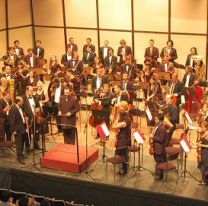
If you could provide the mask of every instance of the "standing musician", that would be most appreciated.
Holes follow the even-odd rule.
[[[196,47],[192,47],[190,50],[190,54],[187,55],[187,57],[186,61],[185,66],[189,66],[194,68],[195,66],[195,64],[194,59],[197,54],[198,56],[197,48]]]
[[[80,108],[80,106],[78,100],[73,96],[71,94],[72,91],[68,88],[64,88],[64,95],[60,97],[59,110],[58,114],[61,118],[61,126],[63,130],[64,142],[66,144],[75,144],[76,132],[77,132],[76,123],[77,118],[76,117],[76,113],[79,112]]]
[[[208,124],[205,120],[202,124],[202,129],[200,133],[200,139],[198,144],[198,148],[202,147],[201,148],[201,150],[199,150],[201,154],[198,154],[198,156],[201,155],[200,160],[198,164],[198,168],[201,170],[202,176],[202,183],[208,184]]]
[[[72,70],[75,76],[76,75],[81,75],[81,74],[83,71],[83,61],[81,60],[79,60],[79,56],[77,52],[74,52],[71,61],[70,59],[68,63],[68,67],[69,69],[67,70]]]
[[[155,40],[151,39],[150,38],[149,43],[150,46],[145,49],[145,53],[144,56],[145,60],[144,63],[148,62],[146,61],[150,62],[152,67],[156,68],[158,67],[158,63],[157,60],[159,57],[159,49],[156,47],[154,47],[154,41]]]
[[[35,114],[37,111],[38,113],[40,109],[39,106],[40,106],[36,99],[35,100],[35,96],[33,96],[34,92],[33,87],[31,86],[27,86],[25,95],[23,95],[23,101],[24,101],[22,106],[23,110],[28,118],[28,124],[30,128],[29,134],[30,138],[30,139],[26,138],[25,141],[26,151],[29,152],[30,152],[31,141],[31,135],[33,134],[34,139],[33,140],[34,145],[34,149],[39,149],[39,134],[37,128],[37,126],[35,120]]]
[[[16,67],[19,59],[18,60],[18,56],[17,56],[13,47],[9,47],[7,53],[7,55],[3,56],[2,59],[4,60],[4,64],[5,66]]]
[[[96,93],[104,84],[108,84],[109,82],[109,80],[107,76],[105,76],[105,72],[103,67],[99,67],[101,68],[97,68],[97,76],[93,77],[92,82],[92,89],[93,93]]]
[[[131,121],[129,117],[128,110],[128,104],[126,101],[122,101],[120,102],[119,111],[119,115],[113,125],[113,128],[118,130],[116,137],[116,155],[120,156],[124,161],[123,165],[122,166],[122,170],[119,171],[120,176],[121,175],[123,175],[127,174],[128,170],[128,147],[132,146],[131,145]]]
[[[110,41],[106,40],[105,39],[104,44],[101,48],[100,46],[99,52],[99,56],[101,60],[102,64],[104,64],[104,59],[108,56],[109,50],[109,49],[113,49],[109,46],[109,42]]]
[[[67,48],[71,48],[72,52],[78,52],[78,48],[77,43],[76,45],[73,37],[70,37],[69,39],[69,43],[67,44]]]
[[[42,41],[38,40],[37,39],[35,47],[33,48],[33,52],[38,58],[39,59],[43,59],[44,57],[45,50],[42,46],[41,48],[41,42]]]
[[[19,40],[15,40],[14,43],[14,49],[16,54],[18,58],[19,59],[23,59],[24,57],[24,52],[23,48],[20,47],[20,41]]]
[[[92,47],[88,46],[86,49],[86,50],[83,55],[83,58],[84,66],[88,67],[92,67],[94,63],[94,60],[96,56],[95,52],[92,51]]]
[[[91,38],[87,38],[86,41],[86,43],[83,47],[83,56],[86,51],[87,53],[87,47],[90,47],[92,52],[95,53],[95,47],[92,43],[91,44],[92,40]]]
[[[202,81],[205,81],[206,77],[206,66],[203,62],[203,58],[202,56],[196,55],[194,58],[194,64],[195,62],[194,68],[197,79],[195,82],[197,84]]]
[[[73,54],[72,49],[69,47],[68,46],[66,53],[67,54],[63,54],[61,60],[61,64],[65,66],[67,68],[69,68],[69,63],[72,58]]]
[[[123,64],[125,61],[125,57],[131,55],[132,55],[132,51],[131,47],[126,45],[126,41],[123,39],[121,39],[120,42],[120,47],[118,48],[117,55],[118,56],[120,57],[119,62],[121,64]]]
[[[16,95],[17,95],[21,96],[25,94],[27,83],[27,77],[28,71],[25,69],[21,68],[20,70],[19,68],[18,75],[16,77],[16,82],[15,80],[16,88],[15,86],[16,90]],[[22,63],[18,64],[21,65],[21,64]]]
[[[26,120],[23,114],[22,106],[24,102],[22,98],[22,97],[17,96],[15,100],[15,104],[12,107],[9,112],[9,121],[11,132],[13,135],[14,133],[16,148],[17,159],[21,164],[25,164],[23,160],[24,157],[23,154],[24,145],[23,142],[25,138],[26,134]]]
[[[24,60],[28,68],[34,67],[38,67],[38,57],[33,53],[33,49],[32,48],[28,48],[27,52],[29,53],[24,57]]]
[[[166,137],[167,133],[166,128],[163,122],[164,120],[164,115],[162,114],[157,114],[155,117],[155,122],[156,124],[151,135],[152,138],[153,136],[153,141],[154,157],[156,164],[156,170],[155,172],[156,176],[155,180],[162,180],[164,176],[163,175],[163,170],[157,169],[157,166],[159,163],[166,162],[166,155],[165,148],[167,144],[167,139]]]
[[[6,140],[8,141],[11,141],[11,134],[9,122],[8,115],[9,115],[9,111],[11,108],[12,102],[10,97],[10,93],[9,93],[5,91],[4,90],[2,99],[0,99],[0,142],[4,141],[6,136]]]
[[[104,65],[107,72],[107,73],[114,74],[116,73],[117,62],[117,58],[114,54],[114,50],[111,48],[109,49],[108,50],[108,55],[105,57],[104,61]]]

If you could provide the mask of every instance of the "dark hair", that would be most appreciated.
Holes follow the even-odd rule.
[[[42,43],[41,40],[37,40],[36,43],[40,43],[41,44]]]
[[[194,49],[197,56],[198,53],[197,48],[195,47],[191,47],[190,52],[193,48]]]
[[[173,47],[174,44],[172,40],[169,40],[165,43],[168,44],[170,42]]]
[[[114,49],[113,48],[109,48],[108,50],[108,54],[111,49],[113,53],[114,51]]]
[[[163,121],[164,119],[164,114],[162,113],[158,113],[154,116],[156,117],[160,120],[158,121]]]
[[[14,43],[14,44],[19,43],[21,42],[19,40],[15,40]]]
[[[153,41],[154,43],[154,39],[150,39],[149,41]]]
[[[26,196],[24,196],[20,198],[18,203],[20,203],[17,205],[22,206],[28,206],[28,204],[29,198]]]
[[[86,38],[86,40],[90,40],[91,42],[91,38],[87,37],[89,38]]]
[[[11,192],[4,190],[6,191],[2,191],[1,194],[0,198],[2,202],[8,202],[9,198],[13,197],[12,196]]]
[[[18,104],[21,100],[22,98],[19,96],[18,95],[15,99],[15,104]]]
[[[14,47],[9,47],[8,50],[9,51],[12,49],[14,49]]]
[[[27,51],[33,51],[33,49],[32,48],[28,48]]]

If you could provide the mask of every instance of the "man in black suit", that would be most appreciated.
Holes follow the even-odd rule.
[[[170,62],[174,63],[174,62],[177,58],[177,52],[175,48],[173,48],[174,43],[173,42],[172,40],[168,40],[166,44],[168,45],[162,49],[160,56],[162,59],[164,64],[165,63],[170,63]]]
[[[159,57],[159,49],[156,47],[154,47],[154,41],[155,40],[151,39],[149,41],[150,46],[145,49],[145,52],[144,56],[145,60],[144,63],[148,62],[147,61],[151,62],[152,67],[153,67],[157,68],[158,64],[157,60]]]
[[[15,47],[9,47],[7,53],[8,54],[4,56],[3,55],[2,60],[4,60],[4,64],[5,66],[16,67],[18,63],[19,59],[20,60],[16,54],[14,48]]]
[[[69,62],[72,58],[73,54],[72,49],[68,47],[67,50],[66,54],[63,54],[61,60],[61,65],[62,63],[65,67],[69,68]]]
[[[32,133],[34,136],[34,147],[35,149],[39,149],[39,133],[37,129],[37,126],[35,120],[35,113],[39,111],[39,106],[40,106],[38,101],[34,98],[33,93],[34,91],[32,86],[27,86],[26,89],[25,95],[23,95],[23,101],[24,101],[22,106],[23,110],[28,118],[28,123],[30,127],[30,132],[29,130],[30,138],[31,138]],[[30,140],[29,142],[27,137],[25,142],[26,150],[28,153],[30,150]]]
[[[113,49],[109,46],[109,41],[107,40],[104,41],[104,46],[100,47],[99,52],[99,56],[102,63],[103,65],[104,63],[104,59],[108,56],[109,52],[109,49]]]
[[[155,122],[156,124],[152,136],[153,134],[153,143],[154,153],[154,157],[156,164],[156,176],[155,180],[162,180],[163,178],[163,170],[157,169],[157,165],[163,162],[166,162],[166,153],[165,148],[167,144],[167,137],[166,139],[167,134],[167,130],[163,122],[164,118],[164,115],[162,114],[157,114],[155,117]]]
[[[76,132],[77,132],[76,123],[76,113],[79,112],[80,108],[79,102],[76,97],[71,96],[71,92],[69,88],[66,87],[64,90],[64,95],[60,97],[59,110],[58,114],[61,118],[62,130],[63,128],[64,142],[66,144],[75,144]]]
[[[87,47],[86,49],[86,53],[85,51],[83,57],[84,66],[87,66],[92,67],[94,64],[94,59],[96,56],[97,55],[93,52],[91,47]]]
[[[70,37],[69,40],[69,44],[67,44],[67,48],[69,48],[73,51],[71,52],[78,52],[78,48],[77,43],[76,45],[73,37]]]
[[[187,57],[186,61],[185,66],[190,66],[194,68],[195,67],[195,63],[194,58],[197,54],[198,56],[197,48],[196,47],[192,47],[190,50],[190,54],[187,55]]]
[[[10,79],[14,79],[14,75],[12,73],[11,67],[10,66],[6,66],[4,70],[4,74],[3,72],[2,77],[5,77],[9,82]]]
[[[120,106],[120,102],[124,101],[128,102],[128,93],[126,91],[122,91],[122,85],[120,84],[118,84],[114,86],[114,97],[111,102],[113,106],[119,107]]]
[[[45,50],[42,46],[41,48],[41,41],[39,40],[36,41],[36,45],[33,49],[33,53],[40,59],[43,59],[44,58],[44,54]]]
[[[91,38],[87,38],[86,41],[86,43],[83,47],[83,56],[86,51],[87,53],[87,47],[90,47],[92,52],[95,53],[95,46],[91,43],[92,39]]]
[[[96,73],[97,71],[97,74],[94,78],[93,76],[92,83],[92,89],[93,93],[96,93],[104,84],[108,84],[109,82],[109,81],[108,77],[104,75],[104,68],[97,68]]]
[[[108,70],[109,73],[111,73],[115,74],[116,72],[117,62],[117,58],[114,54],[114,50],[111,48],[109,49],[108,50],[108,56],[105,57],[104,62],[104,66],[106,70]]]
[[[24,57],[24,60],[28,67],[38,67],[38,57],[33,53],[33,49],[32,48],[28,48],[27,52],[29,53]]]
[[[120,39],[120,45],[122,45],[118,48],[117,55],[118,56],[120,57],[119,62],[121,64],[125,62],[125,57],[131,55],[132,53],[131,47],[126,45],[126,42],[123,38],[121,41]]]
[[[22,106],[24,102],[23,101],[22,97],[16,97],[15,101],[15,105],[13,105],[9,112],[9,120],[11,132],[12,133],[14,134],[16,147],[17,159],[21,164],[24,164],[23,157],[24,159],[23,152],[23,147],[24,149],[23,142],[24,137],[25,139],[26,133],[26,121],[23,114]]]
[[[18,58],[21,59],[25,58],[24,57],[24,52],[23,48],[20,47],[20,41],[19,40],[15,40],[14,43],[14,49]]]
[[[73,55],[72,59],[69,61],[68,66],[69,70],[72,70],[74,75],[80,75],[83,71],[83,61],[81,60],[79,60],[79,56],[77,52],[74,52]]]
[[[10,128],[9,121],[8,117],[10,108],[11,108],[12,102],[10,96],[10,94],[8,92],[4,91],[3,93],[3,97],[4,98],[0,99],[0,142],[5,140],[5,135],[7,141],[11,141],[11,133]]]

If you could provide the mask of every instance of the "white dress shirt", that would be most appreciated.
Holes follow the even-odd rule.
[[[56,88],[54,100],[55,103],[60,103],[61,89],[61,83],[58,88]]]

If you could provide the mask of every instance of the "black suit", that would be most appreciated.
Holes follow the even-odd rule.
[[[88,54],[88,52],[84,52],[83,59],[84,64],[88,64],[89,67],[92,67],[94,64],[94,59],[96,56],[97,55],[93,52],[89,53],[89,57]]]
[[[190,66],[194,68],[195,67],[195,63],[196,62],[192,61],[192,65],[189,64],[191,64],[191,60],[192,56],[193,55],[189,54],[188,53],[186,61],[185,66]]]
[[[121,46],[118,48],[117,55],[118,56],[120,57],[119,62],[122,63],[123,63],[125,59],[123,59],[123,55],[120,53],[122,53],[122,49],[125,48]],[[132,52],[132,51],[130,46],[126,46],[125,49],[125,55],[127,56],[133,53]]]
[[[61,63],[62,64],[66,67],[69,68],[69,62],[72,58],[73,57],[70,55],[68,56],[71,56],[71,58],[69,61],[67,58],[68,54],[64,54],[63,56],[62,54]]]
[[[4,111],[4,110],[7,105],[11,106],[12,104],[11,100],[7,100],[3,98],[1,99],[0,100],[0,142],[4,140],[5,140],[5,134],[6,136],[6,140],[10,141],[11,139],[11,134],[9,122],[8,117],[8,113]]]
[[[159,49],[155,47],[152,48],[152,52],[151,53],[151,49],[150,51],[151,47],[147,47],[145,50],[145,55],[144,53],[145,61],[143,62],[150,61],[152,62],[152,66],[155,67],[157,67],[157,60],[159,57]]]
[[[122,90],[127,90],[129,94],[128,102],[129,104],[133,104],[134,92],[134,84],[130,81],[126,81],[128,82],[121,81]]]
[[[95,53],[95,46],[91,44],[89,45],[85,44],[83,47],[83,55],[86,51],[87,53],[87,47],[90,47],[93,53],[94,51]]]
[[[123,64],[121,67],[121,73],[123,74],[124,73],[128,73],[128,76],[130,81],[134,80],[137,76],[136,75],[136,68],[132,65],[127,64]]]
[[[15,53],[17,48],[19,51],[18,57],[19,55],[21,59],[24,57],[24,52],[23,48],[19,47],[14,47]]]
[[[177,59],[177,52],[175,48],[171,48],[169,53],[170,59],[170,60],[168,61],[173,62]],[[162,49],[160,56],[162,59],[165,57],[165,52],[167,48],[168,47],[166,47]]]
[[[92,87],[93,93],[96,89],[100,89],[98,88],[97,87],[97,82],[98,76],[94,76],[96,77],[93,77],[92,82]],[[109,82],[109,80],[107,76],[102,76],[101,79],[101,85],[100,83],[101,87],[105,84],[108,84]]]
[[[112,73],[115,73],[116,72],[117,62],[117,57],[114,55],[111,56],[113,57],[107,56],[105,57],[104,61],[104,65],[106,69],[109,69],[111,65]]]
[[[78,51],[78,47],[77,44],[67,44],[67,48],[71,48],[72,50],[72,52],[77,52]]]
[[[39,66],[38,63],[38,57],[35,55],[29,56],[31,55],[26,55],[24,58],[25,63],[31,67],[38,67]],[[31,64],[30,57],[32,57],[33,66],[32,64]]]
[[[10,109],[9,114],[9,122],[11,130],[11,133],[16,132],[17,134],[15,136],[16,147],[17,157],[19,159],[21,159],[23,155],[23,145],[24,139],[26,135],[26,126],[24,122],[23,123],[23,119],[17,106],[15,105]]]
[[[39,59],[43,59],[44,57],[44,52],[45,52],[44,48],[40,47],[34,47],[33,50],[33,52]],[[38,48],[39,50],[39,56],[38,53]]]
[[[108,57],[108,53],[109,49],[111,49],[113,48],[108,46],[106,47],[102,46],[104,47],[100,47],[99,52],[99,56],[101,60],[101,61],[104,65],[104,58],[105,60],[104,55],[104,49],[107,48],[107,55]]]
[[[71,59],[68,64],[68,68],[71,69],[76,68],[74,72],[74,75],[80,75],[83,71],[83,61],[81,60],[75,60]]]

